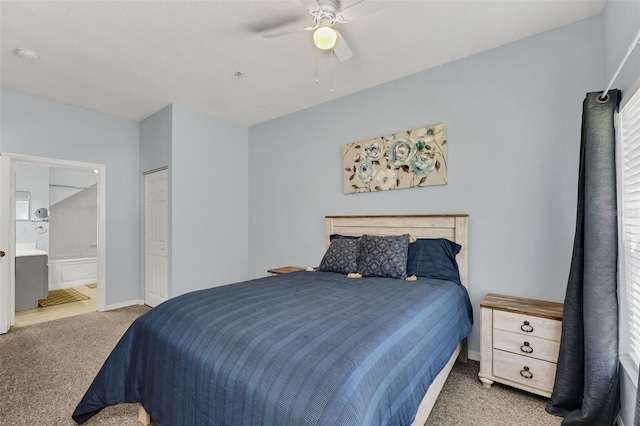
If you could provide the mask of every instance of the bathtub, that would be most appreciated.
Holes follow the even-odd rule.
[[[53,259],[50,257],[48,262],[49,290],[53,290],[78,286],[97,282],[97,276],[98,266],[97,257]]]

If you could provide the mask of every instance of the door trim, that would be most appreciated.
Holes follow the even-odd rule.
[[[170,231],[171,227],[170,222],[170,205],[169,201],[170,195],[170,185],[169,181],[170,177],[169,171],[167,165],[153,170],[146,171],[142,173],[142,207],[142,218],[143,220],[141,228],[142,234],[142,284],[143,288],[142,293],[142,301],[149,306],[154,307],[169,299],[169,294],[171,262],[171,235]],[[158,302],[147,298],[147,221],[147,178],[152,178],[152,175],[166,171],[166,186],[167,202],[165,214],[167,219],[166,230],[167,235],[166,250],[166,255],[167,267],[165,279],[166,285],[166,298]],[[155,298],[159,300],[162,299],[157,293]]]
[[[168,170],[168,166],[165,166],[161,167],[143,172],[143,177],[146,175],[152,174],[158,172],[165,170]]]
[[[15,223],[15,208],[12,209],[11,195],[11,164],[10,159],[0,156],[0,201],[0,227],[2,227],[1,233],[3,234],[1,250],[5,251],[5,255],[0,261],[2,263],[0,273],[0,301],[6,301],[0,308],[0,334],[6,333],[10,328],[12,321],[12,308],[15,303],[12,303],[10,279],[9,277],[13,276],[15,243],[13,251],[11,248],[11,222]],[[9,198],[9,202],[5,201]],[[15,200],[15,193],[13,196]]]
[[[106,291],[107,287],[106,272],[106,165],[102,164],[59,159],[27,155],[2,152],[0,156],[8,158],[12,166],[15,161],[37,164],[75,168],[87,168],[98,170],[97,203],[97,241],[98,275],[97,282],[98,286],[97,307],[98,311],[106,311]],[[15,247],[15,232],[10,234],[9,248],[10,254],[9,259],[13,258]],[[15,294],[15,274],[11,274],[9,286],[10,294]],[[10,309],[11,320],[10,325],[13,325],[15,321],[15,310]],[[15,193],[10,193],[11,205],[15,204]],[[12,168],[10,179],[15,185],[15,175]],[[1,306],[0,312],[6,308],[8,306]],[[2,292],[2,288],[0,288],[0,295]],[[0,283],[0,287],[5,286]]]

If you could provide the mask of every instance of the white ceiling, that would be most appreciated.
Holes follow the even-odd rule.
[[[172,102],[239,124],[252,125],[362,90],[601,13],[606,0],[470,1],[365,1],[381,3],[387,8],[338,27],[354,52],[353,58],[345,63],[333,62],[334,94],[330,93],[330,58],[325,51],[317,55],[320,82],[316,84],[316,50],[307,31],[267,40],[259,35],[268,28],[279,25],[306,26],[313,23],[306,9],[298,0],[280,1],[42,1],[0,1],[1,68],[0,81],[2,87],[134,120],[141,120]],[[21,59],[14,52],[18,46],[38,51],[41,60],[34,62]],[[233,75],[237,71],[244,73],[240,78]]]

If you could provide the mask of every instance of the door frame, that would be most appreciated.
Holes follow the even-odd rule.
[[[10,243],[12,239],[12,234],[15,234],[15,225],[11,233],[11,222],[15,223],[15,192],[11,189],[14,183],[11,178],[12,174],[11,172],[12,164],[8,158],[0,156],[0,250],[4,250],[5,254],[0,260],[0,299],[0,330],[0,334],[7,332],[12,324],[12,319],[15,313],[14,309],[15,301],[11,292],[10,277],[14,276],[14,266],[15,236],[13,239],[14,243],[12,251]],[[13,197],[9,196],[13,192]]]
[[[59,167],[77,168],[98,170],[97,199],[97,255],[98,261],[97,294],[97,311],[106,311],[106,185],[106,165],[102,164],[59,159],[1,152],[0,156],[7,159],[10,166],[10,171],[2,170],[3,177],[9,177],[13,190],[10,191],[10,206],[15,206],[15,177],[14,162],[21,162]],[[0,281],[0,295],[8,294],[7,303],[0,303],[0,320],[8,311],[9,325],[15,325],[15,311],[14,307],[15,289],[15,274],[12,267],[8,284]],[[8,250],[9,254],[8,260],[14,259],[15,251],[15,208],[9,212],[9,217],[13,217],[13,232],[9,232]],[[5,165],[7,160],[2,160]],[[0,224],[1,227],[8,224]],[[7,228],[11,229],[11,223]]]

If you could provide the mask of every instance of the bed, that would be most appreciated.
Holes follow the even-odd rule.
[[[127,402],[140,403],[140,420],[147,424],[150,416],[163,426],[194,425],[411,425],[423,425],[457,357],[466,360],[465,338],[471,331],[471,307],[466,289],[458,283],[440,279],[419,277],[411,282],[393,278],[351,278],[336,272],[300,271],[190,293],[167,301],[138,318],[116,346],[73,413],[74,420],[81,425],[106,406]],[[387,236],[409,234],[418,238],[446,238],[462,246],[456,257],[461,283],[467,286],[467,215],[441,215],[434,216],[326,216],[327,245],[331,235],[352,236],[368,235]]]

